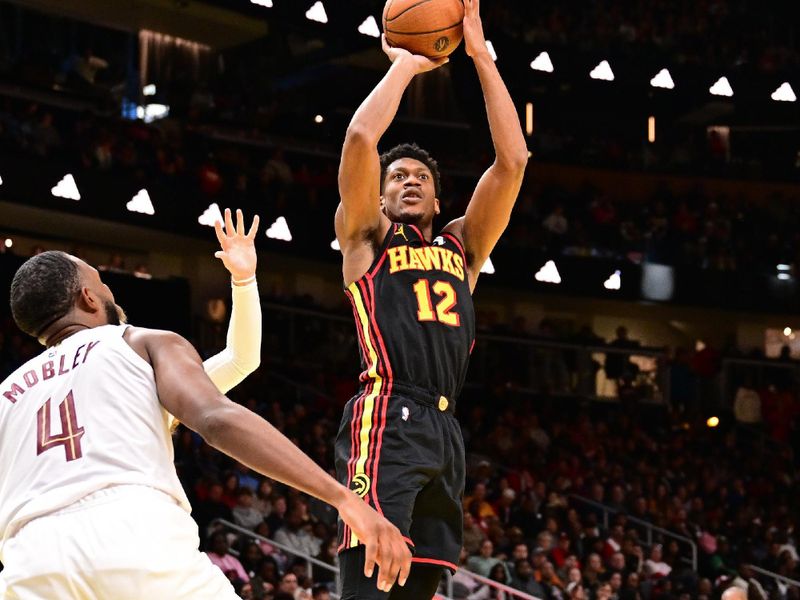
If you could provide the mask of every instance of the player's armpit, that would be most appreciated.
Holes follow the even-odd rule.
[[[465,247],[471,278],[477,276],[509,222],[512,210],[521,187],[527,161],[525,160],[510,165],[495,163],[482,176],[477,185],[466,211],[461,229],[461,237]]]

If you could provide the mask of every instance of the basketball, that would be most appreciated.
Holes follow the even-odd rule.
[[[413,54],[422,55],[433,59],[445,57],[452,53],[460,43],[463,37],[463,29],[462,24],[465,12],[463,0],[388,0],[383,11],[383,28],[389,45],[406,49]]]

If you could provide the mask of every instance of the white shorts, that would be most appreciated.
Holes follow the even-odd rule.
[[[124,485],[107,488],[94,493],[66,508],[30,521],[6,544],[4,550],[5,570],[0,573],[0,599],[12,600],[239,600],[226,576],[199,549],[198,528],[193,519],[167,494],[145,486]]]

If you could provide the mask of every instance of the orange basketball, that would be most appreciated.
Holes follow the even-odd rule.
[[[383,14],[383,28],[389,45],[406,49],[412,53],[432,58],[441,58],[447,56],[455,50],[463,38],[463,29],[462,24],[465,10],[463,0],[387,0]]]

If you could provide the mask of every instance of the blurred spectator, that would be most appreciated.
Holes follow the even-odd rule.
[[[222,570],[231,581],[249,582],[249,576],[245,571],[240,561],[234,556],[229,553],[229,546],[226,534],[223,532],[219,532],[212,534],[207,545],[208,549],[206,552],[211,562]]]
[[[470,556],[467,562],[467,568],[473,572],[484,577],[488,577],[494,566],[501,562],[498,558],[494,557],[494,545],[491,540],[487,539],[482,542],[479,555],[475,556]]]
[[[222,501],[223,491],[223,487],[220,483],[214,482],[209,486],[207,497],[203,500],[194,503],[192,514],[198,524],[201,537],[208,532],[210,523],[216,519],[222,519],[230,522],[233,521],[233,514],[231,509],[227,504]]]
[[[232,510],[235,523],[242,527],[253,530],[263,521],[263,515],[253,506],[254,498],[253,492],[250,488],[244,487],[240,487],[238,495],[238,500],[237,504]]]
[[[306,555],[315,556],[319,553],[322,542],[311,533],[311,524],[306,513],[305,506],[297,504],[289,512],[286,520],[286,524],[275,532],[275,541],[291,548],[295,551]]]

